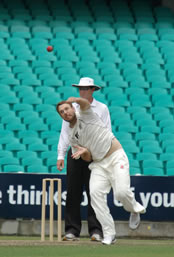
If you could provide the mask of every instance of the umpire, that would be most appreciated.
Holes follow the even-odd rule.
[[[93,209],[92,208],[90,202],[89,186],[90,172],[91,172],[88,167],[89,163],[81,159],[75,160],[71,158],[72,153],[71,148],[68,152],[67,163],[67,193],[65,213],[65,235],[63,239],[65,241],[70,240],[72,241],[79,240],[81,229],[81,216],[80,207],[83,195],[83,190],[85,189],[87,194],[88,200],[88,211],[87,215],[88,229],[89,234],[92,241],[101,241],[103,234],[101,226],[97,219]],[[104,104],[94,99],[93,96],[94,91],[100,90],[100,87],[94,84],[94,80],[91,78],[85,77],[81,78],[79,84],[73,84],[74,87],[78,87],[79,91],[80,97],[87,99],[89,101],[94,112],[97,113],[103,122],[111,131],[111,121],[109,112],[108,107]],[[57,167],[60,172],[64,167],[64,159],[69,146],[68,135],[69,123],[63,120],[61,132],[59,139],[58,146],[58,154]],[[78,113],[79,106],[77,104],[73,104]]]

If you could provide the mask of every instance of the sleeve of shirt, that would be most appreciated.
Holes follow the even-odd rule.
[[[68,131],[69,127],[69,123],[65,121],[63,121],[62,124],[62,126],[60,135],[58,145],[58,155],[57,160],[64,160],[67,150],[69,146]]]
[[[81,110],[80,108],[79,113],[79,114],[83,116],[83,120],[89,122],[94,123],[92,122],[96,122],[96,113],[91,109],[93,108],[89,108],[85,110]]]

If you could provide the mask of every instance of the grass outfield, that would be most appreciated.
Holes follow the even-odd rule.
[[[105,246],[99,243],[92,242],[88,239],[82,239],[77,242],[65,242],[57,243],[55,240],[52,244],[48,241],[44,242],[40,242],[40,238],[22,237],[0,237],[0,257],[70,257],[68,256],[75,257],[174,257],[174,240],[155,240],[123,239],[118,239],[114,245],[109,246]]]

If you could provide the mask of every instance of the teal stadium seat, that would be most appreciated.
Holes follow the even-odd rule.
[[[34,156],[33,157],[29,155],[27,158],[23,158],[21,162],[21,163],[25,168],[26,166],[26,170],[28,166],[35,165],[42,165],[42,160],[41,159]]]
[[[162,168],[154,167],[149,167],[151,168],[148,167],[143,169],[143,174],[147,176],[164,176],[165,175],[164,172]]]
[[[18,173],[24,172],[24,169],[22,165],[18,165],[10,164],[8,165],[4,165],[4,172],[10,172],[8,173],[13,172],[20,172]]]
[[[27,168],[27,173],[48,173],[48,168],[46,166],[37,164],[35,165],[29,165]]]

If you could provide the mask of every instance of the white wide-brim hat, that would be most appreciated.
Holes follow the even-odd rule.
[[[94,80],[92,78],[86,77],[84,77],[80,79],[79,84],[74,84],[71,86],[78,87],[85,87],[90,86],[88,87],[92,86],[95,87],[95,91],[99,90],[101,87],[97,85],[94,84]]]

